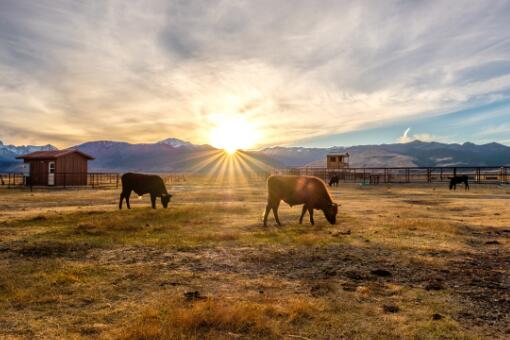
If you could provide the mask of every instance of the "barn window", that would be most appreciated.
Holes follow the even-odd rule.
[[[336,162],[336,156],[330,156],[330,161],[332,162]]]

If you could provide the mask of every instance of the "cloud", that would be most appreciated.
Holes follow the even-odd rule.
[[[410,128],[407,128],[404,132],[402,136],[398,138],[398,142],[403,143],[407,143],[413,140],[412,138],[408,136],[409,132],[410,132]]]
[[[7,0],[0,3],[0,123],[5,122],[1,133],[10,136],[10,142],[25,142],[27,134],[40,143],[53,142],[64,144],[92,139],[122,139],[139,143],[173,136],[205,144],[210,128],[220,116],[242,115],[263,131],[265,144],[283,144],[295,140],[364,129],[423,115],[438,115],[510,98],[510,22],[510,2],[494,0],[489,7],[482,1],[467,1],[461,6],[453,6],[444,2],[375,2],[313,1],[175,1],[127,2],[118,0],[95,2],[60,2],[48,1],[26,2]],[[55,141],[36,131],[54,133]]]
[[[403,135],[398,138],[396,142],[403,143],[407,143],[418,140],[418,141],[427,142],[449,142],[449,138],[447,137],[434,135],[427,133],[422,133],[411,135],[410,134],[411,128],[408,127],[403,133]]]
[[[417,134],[413,135],[414,140],[417,140],[425,142],[430,142],[434,141],[438,142],[445,141],[447,138],[440,136],[436,136],[431,134],[425,133],[421,134]]]

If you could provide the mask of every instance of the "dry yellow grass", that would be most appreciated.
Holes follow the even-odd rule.
[[[37,190],[32,193],[18,190],[0,190],[0,337],[25,338],[126,338],[130,339],[167,338],[358,338],[504,338],[510,336],[510,282],[510,214],[507,208],[510,197],[510,188],[474,186],[470,192],[451,192],[440,186],[390,186],[363,187],[348,185],[333,189],[333,197],[342,204],[337,225],[331,227],[319,213],[314,226],[297,224],[300,210],[282,205],[280,214],[285,226],[263,228],[261,222],[265,196],[264,183],[213,186],[190,183],[173,188],[174,200],[169,209],[150,210],[148,198],[133,201],[133,210],[117,210],[118,190]],[[196,291],[205,299],[187,299],[184,294]]]

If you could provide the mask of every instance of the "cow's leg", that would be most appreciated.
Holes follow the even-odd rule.
[[[266,207],[264,215],[263,224],[264,222],[264,227],[267,227],[267,218],[269,213],[271,209],[271,207],[269,203],[269,201],[266,206]]]
[[[303,204],[302,212],[299,220],[299,224],[302,224],[302,221],[305,214],[307,210],[307,208],[306,203],[304,206]]]
[[[122,209],[122,205],[124,198],[124,192],[121,192],[120,197],[119,205],[119,209]]]
[[[152,194],[150,194],[151,201],[151,205],[154,210],[156,207],[156,197],[157,199],[156,195]]]
[[[278,214],[278,210],[280,202],[279,200],[277,203],[272,206],[273,213],[276,221],[279,227],[280,226],[283,225],[280,222]]]
[[[310,218],[310,222],[313,226],[314,225],[313,210],[313,208],[308,208],[308,210]]]
[[[127,208],[130,209],[130,203],[129,198],[130,200],[131,191],[127,191],[129,192],[124,193],[124,195],[126,202]]]

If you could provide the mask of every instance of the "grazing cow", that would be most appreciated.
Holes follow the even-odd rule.
[[[156,209],[156,198],[161,196],[161,202],[164,208],[167,208],[169,202],[172,195],[167,192],[165,185],[161,177],[156,175],[150,175],[131,173],[127,173],[121,176],[122,186],[122,192],[120,195],[119,209],[122,209],[123,200],[125,197],[127,208],[130,209],[130,204],[129,200],[131,192],[134,191],[137,195],[142,196],[143,194],[150,193],[152,208]]]
[[[329,185],[331,188],[334,185],[338,186],[339,181],[339,177],[338,175],[334,175],[330,178]]]
[[[465,190],[469,190],[468,176],[466,175],[462,175],[460,176],[456,176],[448,178],[450,179],[449,189],[452,190],[452,187],[455,191],[456,189],[456,185],[459,184],[464,183],[465,185]]]
[[[267,216],[272,209],[276,221],[279,226],[281,225],[278,215],[278,209],[279,205],[282,200],[291,206],[303,204],[302,212],[299,221],[301,224],[307,210],[310,217],[310,223],[314,225],[313,213],[313,209],[322,210],[327,220],[332,224],[336,224],[336,217],[338,210],[338,205],[333,202],[324,182],[318,178],[313,176],[283,176],[275,175],[268,178],[268,199],[264,217],[264,226],[267,226]]]

